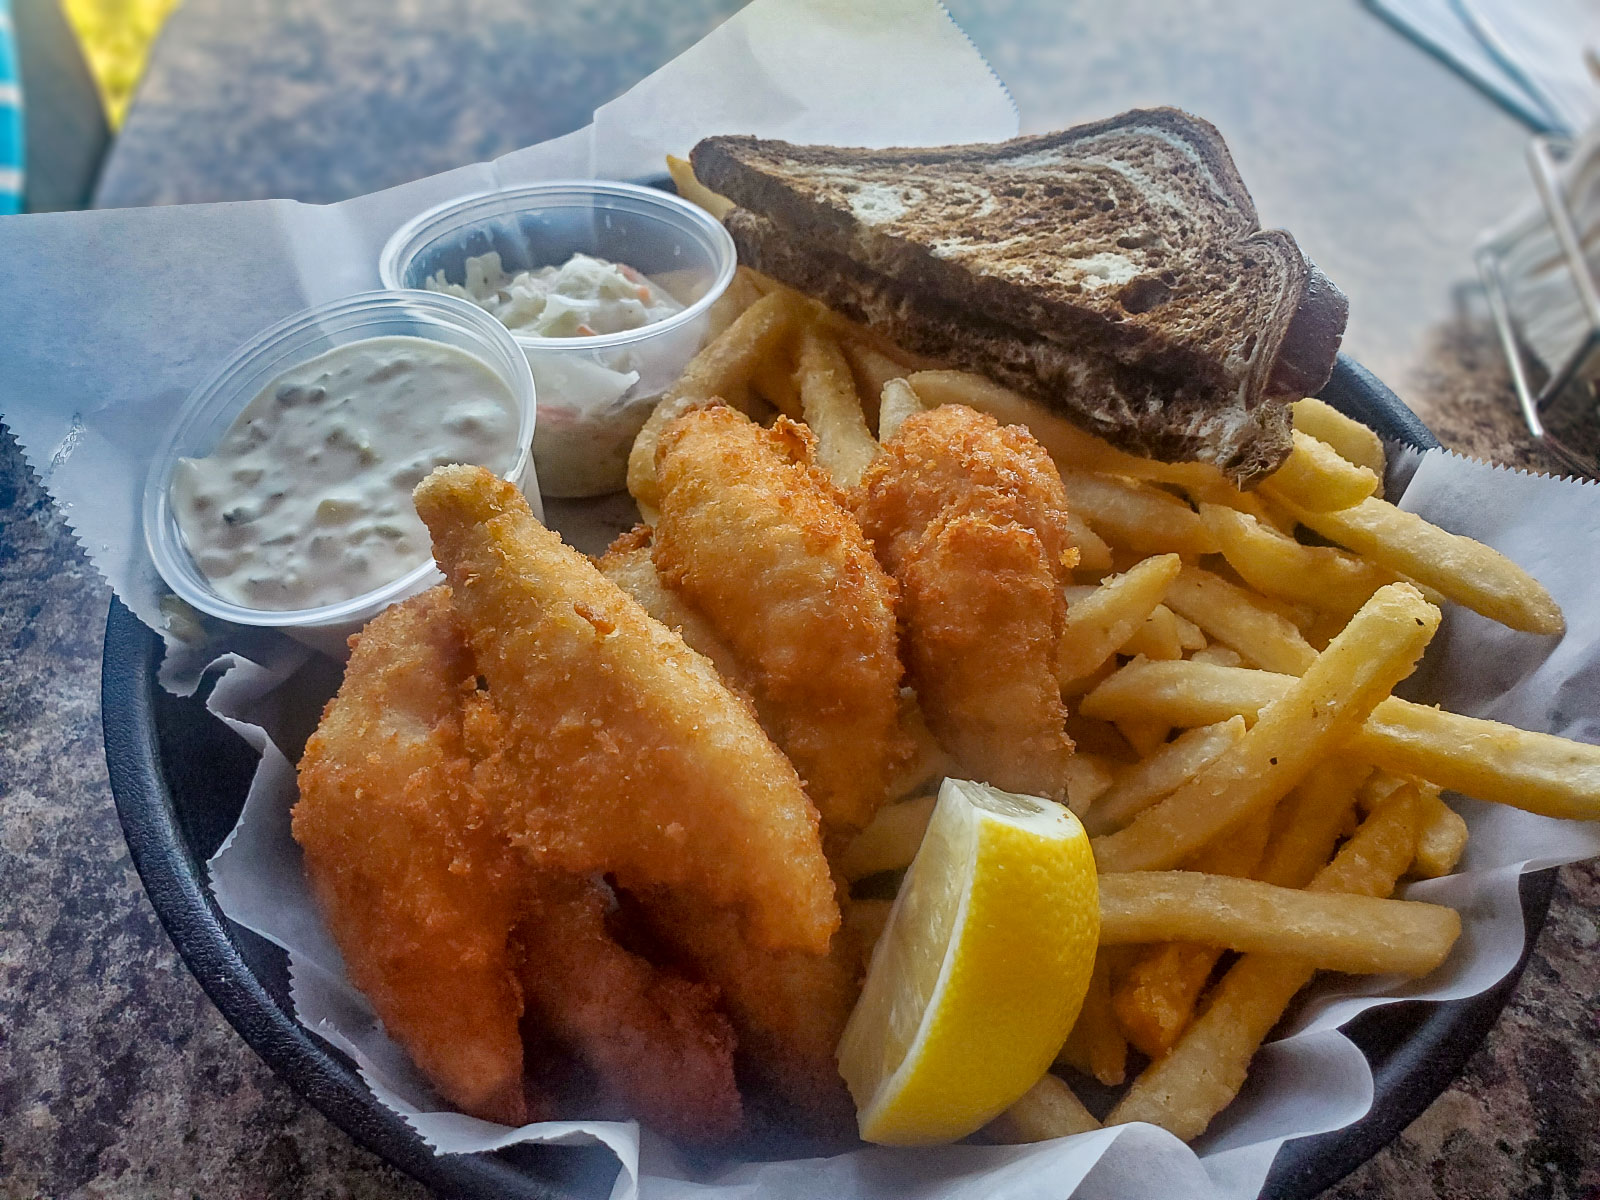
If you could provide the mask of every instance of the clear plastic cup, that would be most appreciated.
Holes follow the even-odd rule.
[[[519,425],[514,460],[503,476],[524,491],[536,513],[543,513],[531,450],[537,411],[535,386],[526,358],[505,327],[478,307],[456,297],[409,291],[371,291],[307,309],[266,329],[244,345],[189,395],[174,421],[147,475],[142,508],[145,541],[154,564],[173,594],[197,610],[239,625],[276,628],[336,658],[346,656],[345,639],[386,607],[444,579],[431,559],[384,586],[336,604],[296,610],[264,610],[243,606],[218,594],[195,562],[184,542],[170,498],[173,474],[181,458],[210,455],[244,407],[279,376],[299,364],[342,345],[377,337],[402,336],[428,339],[463,350],[485,363],[510,389],[519,407]]]
[[[527,356],[540,390],[540,418],[533,449],[544,494],[560,497],[591,496],[617,491],[625,485],[627,450],[657,400],[704,342],[711,305],[731,282],[736,266],[736,250],[725,228],[702,209],[667,192],[631,184],[580,180],[532,184],[457,199],[416,217],[390,237],[378,266],[385,288],[421,288],[439,271],[449,283],[463,283],[467,258],[497,251],[508,273],[564,264],[575,252],[625,264],[660,282],[686,309],[663,320],[629,332],[555,339],[512,332]]]

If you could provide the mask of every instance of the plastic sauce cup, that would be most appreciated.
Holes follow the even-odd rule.
[[[346,639],[386,607],[444,579],[431,558],[386,585],[339,603],[299,610],[264,610],[243,606],[218,594],[194,561],[182,537],[170,495],[174,470],[181,458],[206,456],[214,450],[240,413],[268,384],[293,367],[339,346],[376,337],[404,336],[428,339],[463,350],[484,362],[509,388],[518,406],[519,424],[514,460],[503,477],[520,487],[542,519],[542,506],[531,451],[537,411],[534,381],[524,354],[502,325],[478,307],[456,297],[408,291],[371,291],[309,308],[270,327],[242,346],[186,398],[148,473],[141,510],[146,543],[154,564],[173,594],[197,610],[239,625],[277,628],[340,660],[347,655]]]
[[[457,199],[424,213],[402,226],[387,242],[378,265],[384,287],[421,289],[439,271],[449,283],[464,283],[466,259],[496,251],[507,273],[562,265],[576,252],[630,266],[662,284],[686,309],[659,321],[631,331],[584,337],[541,337],[511,331],[532,367],[541,399],[534,451],[543,492],[560,498],[614,493],[625,485],[627,451],[659,396],[674,382],[705,339],[710,307],[731,282],[737,263],[732,239],[718,221],[698,207],[667,192],[632,184],[579,180],[532,184]]]

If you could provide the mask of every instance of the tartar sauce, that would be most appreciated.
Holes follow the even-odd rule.
[[[461,349],[422,338],[387,335],[339,346],[280,375],[246,406],[208,457],[180,459],[169,493],[184,541],[201,572],[221,596],[243,606],[278,611],[318,607],[354,598],[397,579],[430,557],[431,542],[411,502],[412,488],[437,465],[468,462],[503,473],[517,462],[520,413],[515,395],[485,362]]]
[[[513,331],[535,336],[556,338],[607,334],[639,329],[683,310],[683,306],[664,289],[631,266],[576,253],[563,264],[507,275],[498,251],[466,258],[464,285],[448,282],[442,269],[426,280],[427,289],[461,297],[479,305]]]

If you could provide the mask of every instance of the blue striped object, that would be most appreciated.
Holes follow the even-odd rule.
[[[23,163],[24,147],[22,98],[9,0],[0,0],[0,215],[20,212],[23,198]]]

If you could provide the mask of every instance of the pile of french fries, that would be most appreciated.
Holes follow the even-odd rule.
[[[1238,1092],[1254,1053],[1318,970],[1424,975],[1444,962],[1461,928],[1453,909],[1389,898],[1400,882],[1451,873],[1467,844],[1467,825],[1441,795],[1447,790],[1556,817],[1600,819],[1600,748],[1410,703],[1389,694],[1415,668],[1448,600],[1532,635],[1560,635],[1563,616],[1544,588],[1498,552],[1435,526],[1383,500],[1384,448],[1375,433],[1315,398],[1295,404],[1293,453],[1257,490],[1242,493],[1211,465],[1144,460],[1116,449],[1041,406],[984,378],[919,360],[786,287],[743,268],[713,311],[713,336],[638,436],[628,482],[648,521],[653,519],[655,443],[668,420],[716,398],[762,421],[782,414],[811,427],[822,467],[847,490],[910,413],[957,402],[1030,429],[1063,472],[1079,556],[1058,663],[1078,751],[1067,800],[1091,833],[1101,880],[1102,944],[1088,998],[1057,1067],[988,1130],[996,1140],[1035,1141],[1139,1119],[1189,1139],[1198,1136]],[[852,883],[907,867],[934,807],[929,784],[952,766],[928,740],[927,752],[904,776],[902,792],[844,852],[839,867]],[[1087,1110],[1066,1081],[1075,1072],[1125,1089],[1101,1122]],[[882,920],[860,903],[854,922]]]

